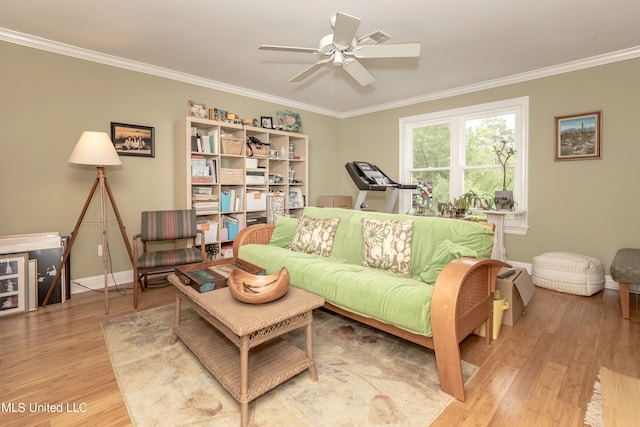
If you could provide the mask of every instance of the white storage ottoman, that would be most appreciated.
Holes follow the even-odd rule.
[[[578,295],[590,296],[602,290],[605,282],[603,265],[599,259],[569,252],[547,252],[533,258],[532,271],[532,278],[535,285],[541,287]]]

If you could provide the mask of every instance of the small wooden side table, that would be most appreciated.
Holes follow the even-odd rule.
[[[248,423],[248,405],[251,401],[308,368],[313,382],[318,380],[312,353],[312,310],[325,304],[323,298],[291,286],[286,295],[271,303],[256,305],[242,303],[234,299],[227,288],[201,293],[181,282],[173,273],[167,278],[176,288],[176,313],[172,343],[179,337],[211,373],[241,406],[241,426],[245,427]],[[288,332],[302,327],[306,327],[306,352],[279,337]],[[180,321],[181,304],[183,300],[188,302],[201,317],[185,322]],[[249,371],[249,356],[251,356],[251,371]]]
[[[473,209],[471,211],[485,213],[487,216],[487,222],[495,223],[494,241],[491,258],[506,262],[506,249],[504,243],[504,218],[508,215],[520,215],[526,213],[525,211],[509,211],[493,210]]]

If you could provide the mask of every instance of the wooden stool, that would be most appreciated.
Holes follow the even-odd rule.
[[[640,284],[640,249],[626,248],[618,250],[612,262],[610,270],[613,280],[619,283],[619,288],[622,317],[628,320],[630,315],[629,302],[629,298],[630,284]]]

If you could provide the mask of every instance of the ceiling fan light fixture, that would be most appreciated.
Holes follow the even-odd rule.
[[[383,44],[391,37],[385,32],[377,30],[361,38],[356,38],[356,33],[361,22],[358,18],[339,12],[330,20],[334,30],[332,34],[321,37],[318,49],[286,46],[262,45],[258,49],[292,52],[313,53],[322,56],[319,60],[289,80],[291,82],[300,82],[331,61],[337,67],[341,67],[363,87],[374,82],[376,78],[356,59],[395,58],[403,58],[418,57],[420,53],[420,43]]]

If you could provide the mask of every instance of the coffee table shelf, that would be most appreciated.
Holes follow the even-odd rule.
[[[240,355],[238,348],[229,341],[223,334],[200,317],[180,324],[175,331],[180,338],[208,370],[232,396],[239,403],[243,398],[241,391]],[[313,365],[313,361],[309,359],[304,351],[280,338],[275,338],[250,350],[249,357],[248,393],[244,398],[247,402],[251,401]]]

